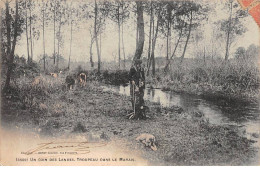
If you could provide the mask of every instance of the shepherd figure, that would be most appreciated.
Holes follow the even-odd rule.
[[[146,117],[145,115],[144,104],[144,98],[145,80],[145,75],[144,70],[142,66],[142,60],[138,59],[134,61],[134,65],[131,68],[129,74],[130,90],[131,100],[133,111],[129,118],[142,119]]]

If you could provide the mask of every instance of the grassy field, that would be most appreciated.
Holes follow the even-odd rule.
[[[36,78],[20,77],[10,92],[2,96],[2,123],[4,127],[11,127],[15,125],[20,128],[36,128],[39,134],[49,137],[58,137],[65,134],[70,135],[74,133],[84,133],[82,134],[94,133],[99,140],[103,140],[107,142],[114,140],[127,140],[127,142],[122,143],[125,147],[134,150],[141,150],[143,158],[147,159],[149,165],[250,165],[256,153],[252,146],[253,141],[247,139],[239,135],[239,129],[235,127],[213,125],[208,122],[200,112],[187,113],[179,107],[163,108],[160,105],[146,101],[146,104],[150,110],[147,115],[151,118],[145,120],[130,120],[126,118],[126,115],[131,112],[130,98],[111,92],[105,92],[99,87],[99,82],[95,81],[87,82],[87,86],[83,88],[79,86],[72,90],[68,91],[64,85],[65,79],[65,75],[55,78],[45,75],[41,75]],[[142,144],[135,141],[135,138],[142,133],[149,133],[155,136],[157,140],[157,151],[153,151]]]

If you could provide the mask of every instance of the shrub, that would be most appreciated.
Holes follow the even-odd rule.
[[[90,80],[97,80],[103,82],[107,84],[116,85],[126,85],[129,81],[128,75],[128,71],[124,70],[107,70],[103,71],[99,74],[96,70],[90,72],[88,77],[89,77]]]

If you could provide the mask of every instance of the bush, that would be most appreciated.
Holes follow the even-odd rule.
[[[88,79],[91,80],[96,80],[107,84],[116,85],[126,85],[129,81],[128,75],[128,71],[124,70],[106,70],[100,72],[102,73],[98,73],[97,70],[94,70],[89,73]]]
[[[124,70],[120,70],[112,71],[110,72],[106,70],[107,71],[102,72],[101,75],[100,80],[108,84],[117,85],[124,85],[128,83],[129,81],[128,75],[128,71]]]

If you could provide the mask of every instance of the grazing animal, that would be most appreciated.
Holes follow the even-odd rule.
[[[157,146],[155,144],[155,136],[152,135],[147,133],[144,133],[142,134],[136,138],[136,141],[139,141],[143,143],[143,145],[144,143],[146,147],[150,147],[153,151],[156,151],[157,150]]]
[[[82,88],[82,86],[86,86],[86,81],[87,77],[85,73],[80,73],[79,76],[79,82],[81,86]]]
[[[50,73],[51,76],[55,78],[59,77],[58,76],[58,74],[56,73]]]
[[[69,89],[73,89],[76,82],[76,81],[72,75],[68,75],[65,80],[66,84],[67,84],[67,88]]]

